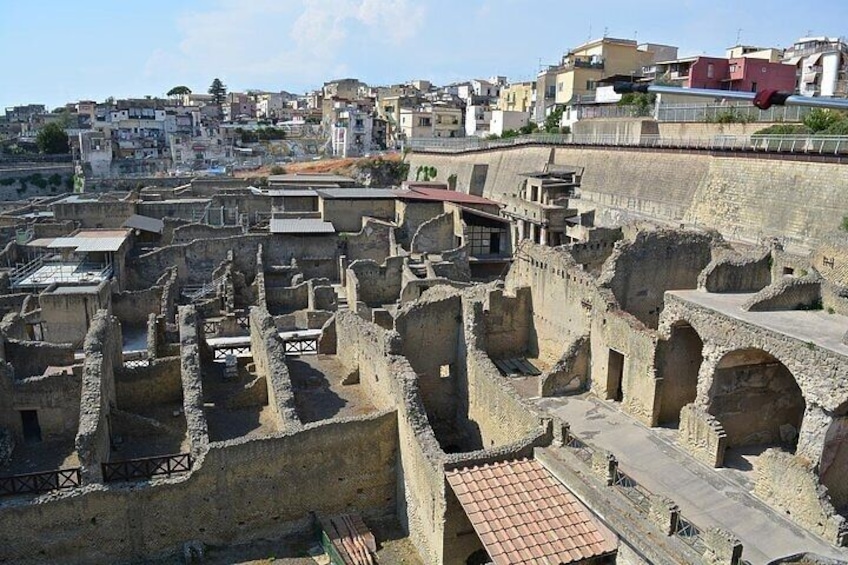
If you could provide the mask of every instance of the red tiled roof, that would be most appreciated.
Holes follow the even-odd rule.
[[[394,191],[398,198],[416,200],[427,200],[447,202],[452,202],[462,204],[478,204],[496,206],[500,206],[500,203],[478,196],[452,190],[433,188],[428,188],[417,186],[413,186],[406,190],[396,190]]]
[[[617,537],[593,518],[589,510],[536,460],[521,459],[447,471],[446,477],[490,557],[496,565],[543,564],[555,563],[568,564],[614,552],[617,547]]]

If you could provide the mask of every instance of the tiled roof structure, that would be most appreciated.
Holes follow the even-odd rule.
[[[617,537],[593,518],[589,510],[536,460],[521,459],[447,471],[446,477],[480,539],[495,565],[544,564],[570,564],[615,552],[617,548]]]

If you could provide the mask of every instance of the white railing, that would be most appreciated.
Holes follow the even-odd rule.
[[[449,139],[441,138],[408,140],[406,146],[413,151],[444,153],[454,153],[528,145],[564,145],[636,147],[762,152],[831,155],[848,155],[848,136],[778,135],[730,135],[671,137],[658,135],[594,134],[532,134],[506,139],[489,140],[473,137]]]

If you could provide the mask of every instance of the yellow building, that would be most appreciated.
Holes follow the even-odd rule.
[[[614,75],[629,75],[640,76],[644,67],[649,66],[657,60],[661,60],[673,52],[676,57],[676,48],[661,45],[649,44],[638,45],[634,40],[603,38],[588,42],[568,52],[563,58],[557,75],[556,94],[556,105],[566,105],[578,96],[594,95],[597,81],[603,78]]]
[[[498,110],[523,112],[533,111],[535,86],[534,81],[528,81],[511,84],[502,90],[497,107]]]

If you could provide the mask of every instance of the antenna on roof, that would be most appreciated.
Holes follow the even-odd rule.
[[[608,27],[604,26],[603,38],[606,38],[608,33]]]
[[[740,45],[741,39],[742,28],[738,28],[737,31],[736,41],[736,45]]]
[[[589,28],[587,41],[590,41],[592,37],[592,24],[590,20],[589,23]]]

